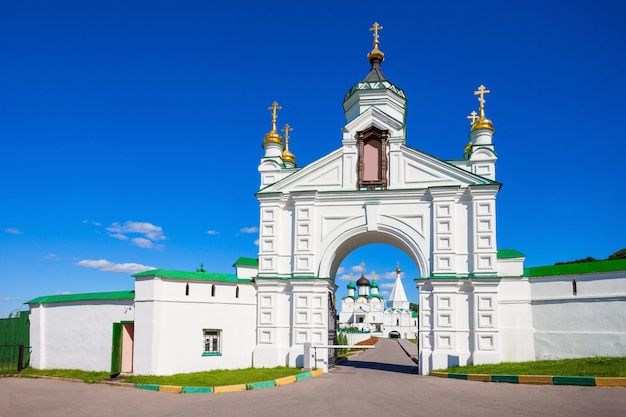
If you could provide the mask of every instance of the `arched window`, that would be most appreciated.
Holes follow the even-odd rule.
[[[216,292],[216,288],[214,284],[213,283],[211,290],[211,296],[214,297]]]
[[[572,291],[574,296],[578,295],[577,294],[577,283],[575,279],[572,279]]]
[[[188,296],[189,296],[189,283],[186,283],[185,295]]]

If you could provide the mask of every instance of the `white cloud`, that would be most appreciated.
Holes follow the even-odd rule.
[[[19,235],[23,234],[23,232],[16,228],[5,228],[4,230],[5,232],[10,234]]]
[[[211,235],[218,235],[219,233],[218,231],[214,230],[207,230],[206,234]]]
[[[49,254],[47,255],[46,255],[42,258],[49,260],[59,260],[60,258],[55,254]]]
[[[244,227],[240,229],[240,232],[243,233],[250,233],[248,234],[257,233],[258,231],[258,227],[252,226],[254,227]]]
[[[110,234],[109,236],[119,240],[129,240],[129,238],[123,234],[119,233],[112,233],[114,234]]]
[[[336,280],[343,281],[349,281],[351,278],[352,277],[348,274],[344,274],[340,275],[336,275]]]
[[[155,248],[156,246],[151,240],[144,238],[140,237],[136,237],[136,238],[131,239],[131,243],[136,246],[143,248],[152,249],[150,248]]]
[[[163,247],[163,245],[156,245],[154,242],[166,240],[166,238],[163,234],[162,228],[147,222],[142,222],[128,221],[122,224],[116,222],[106,228],[110,237],[120,240],[130,240],[133,245],[144,248],[159,249]],[[143,235],[139,237],[132,237],[132,235]]]
[[[387,272],[383,274],[382,274],[381,278],[386,279],[395,279],[397,274],[396,274],[395,270],[393,271]],[[401,278],[405,277],[404,276],[404,272],[401,272]]]
[[[6,297],[8,298],[0,298],[0,302],[8,302],[19,301],[15,298],[10,298]]]
[[[253,242],[254,244],[254,245],[258,247],[259,245],[259,239],[257,239]]]
[[[380,288],[387,289],[392,289],[394,285],[394,283],[384,283],[380,285]]]
[[[360,265],[352,266],[350,271],[360,273],[364,272],[364,267],[359,264]]]
[[[336,275],[340,275],[344,273],[345,269],[344,267],[340,266],[337,271],[336,274]]]
[[[84,267],[96,269],[103,271],[110,272],[115,272],[131,274],[137,273],[149,270],[157,269],[157,268],[136,263],[126,263],[116,264],[104,259],[98,260],[82,260],[77,263],[77,265]]]
[[[390,294],[391,293],[387,291],[383,291],[378,294],[384,297],[384,298],[388,298]]]

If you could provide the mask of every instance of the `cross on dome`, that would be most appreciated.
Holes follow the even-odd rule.
[[[374,40],[373,45],[375,49],[377,49],[379,44],[379,36],[378,31],[383,29],[384,28],[377,23],[379,22],[374,22],[373,26],[369,29],[369,30],[373,32]]]
[[[473,125],[474,123],[479,117],[476,112],[477,111],[472,111],[467,117],[467,119],[471,120],[471,123],[469,124]]]

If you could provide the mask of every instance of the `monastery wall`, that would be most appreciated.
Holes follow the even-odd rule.
[[[32,349],[31,360],[31,366],[36,369],[79,369],[89,371],[109,371],[111,367],[111,354],[112,324],[116,322],[133,320],[132,300],[83,301],[78,302],[32,305],[30,319],[31,324],[30,335]]]
[[[532,314],[534,329],[534,347],[537,360],[584,357],[621,356],[626,355],[626,314],[624,309],[626,298],[626,270],[583,274],[562,275],[530,278],[530,286],[532,298]]]

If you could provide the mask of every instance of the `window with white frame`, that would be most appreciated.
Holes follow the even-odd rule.
[[[203,329],[203,337],[204,341],[203,352],[203,356],[216,356],[221,355],[221,329]]]

